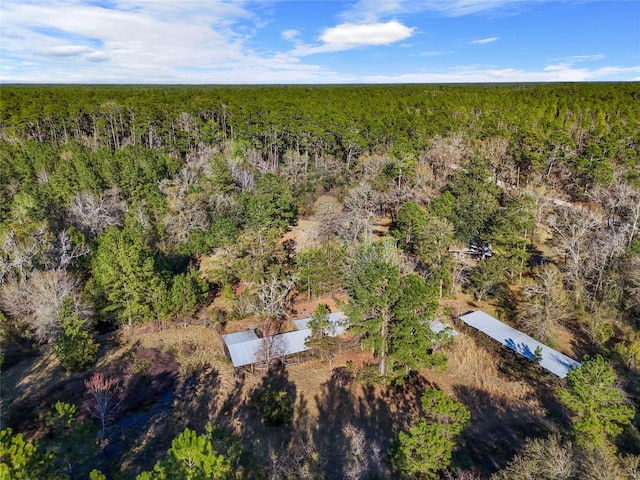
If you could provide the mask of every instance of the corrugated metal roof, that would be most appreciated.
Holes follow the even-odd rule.
[[[223,341],[224,339],[225,344],[230,345],[247,342],[253,340],[258,339],[258,337],[254,330],[246,330],[242,331],[228,334],[222,335]]]
[[[238,367],[252,364],[256,362],[256,353],[263,339],[257,338],[256,339],[234,344],[227,344],[227,348],[234,367]]]
[[[305,329],[303,330],[299,330],[288,332],[278,335],[280,337],[284,340],[285,344],[284,347],[285,355],[289,355],[305,351],[309,349],[305,344],[306,339],[311,335],[311,329]]]
[[[431,331],[435,334],[439,333],[446,329],[449,329],[448,332],[450,336],[456,336],[460,334],[457,331],[453,329],[447,324],[439,320],[431,320],[429,323]]]
[[[256,353],[261,346],[263,339],[258,337],[252,329],[243,331],[222,335],[223,340],[227,348],[234,367],[249,365],[256,363]],[[289,355],[305,351],[309,349],[305,344],[307,338],[311,335],[311,331],[308,327],[309,318],[294,320],[297,330],[276,335],[272,337],[277,342],[281,342],[284,349],[284,355]],[[336,326],[336,335],[342,334],[345,330],[342,323],[346,318],[342,312],[330,313],[329,318]]]
[[[341,335],[345,333],[345,329],[347,318],[342,312],[335,312],[329,314],[329,321],[335,325],[335,335]],[[311,320],[311,317],[296,320],[294,320],[294,323],[300,331],[309,328],[308,322]]]
[[[541,343],[529,336],[507,325],[482,311],[476,311],[459,317],[465,323],[477,329],[528,359],[534,362],[535,358],[534,352],[540,347],[542,354],[542,358],[539,365],[557,376],[561,378],[565,378],[571,368],[580,367],[580,363],[565,355]]]

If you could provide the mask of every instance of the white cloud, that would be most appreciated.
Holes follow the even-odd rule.
[[[293,29],[286,29],[288,30],[284,30],[281,34],[283,38],[287,40],[292,41],[297,38],[300,34],[301,33],[297,30]]]
[[[420,53],[419,56],[425,56],[429,57],[434,56],[439,56],[448,54],[450,52],[442,51],[424,51]]]
[[[95,51],[87,46],[81,45],[60,45],[56,46],[46,47],[40,51],[45,55],[64,57],[77,56],[79,55],[92,53]]]
[[[568,60],[573,62],[592,61],[596,61],[601,60],[606,58],[606,56],[602,54],[595,54],[591,55],[577,55],[569,57],[568,56]]]
[[[381,18],[386,17],[400,13],[404,13],[411,9],[411,5],[419,4],[419,1],[412,0],[408,2],[405,0],[361,0],[340,14],[340,18],[350,22],[371,23],[375,23]]]
[[[342,51],[365,46],[385,46],[411,37],[415,29],[404,25],[396,21],[391,21],[386,23],[362,24],[344,23],[324,30],[318,39],[323,43],[316,45],[298,44],[290,54],[294,56],[305,56],[320,53]]]
[[[103,6],[78,0],[4,0],[2,15],[2,64],[0,68],[0,81],[9,82],[192,83],[240,83],[284,81],[298,78],[308,81],[322,69],[314,65],[304,65],[296,58],[284,55],[274,57],[272,53],[259,54],[247,46],[255,26],[264,20],[244,8],[241,2],[182,0],[178,2],[155,0],[135,3],[129,0],[116,0]]]
[[[500,9],[517,8],[524,6],[526,2],[522,0],[427,0],[421,3],[426,5],[428,9],[440,12],[445,15],[455,17],[495,11]],[[530,3],[538,1],[539,2],[545,0],[532,0]]]
[[[326,29],[319,38],[327,45],[335,46],[339,48],[347,48],[370,45],[387,45],[407,38],[411,36],[414,29],[406,26],[396,21],[392,21],[385,23],[363,24],[353,24],[349,23],[341,24],[331,28]]]
[[[606,67],[592,70],[586,69],[577,69],[566,66],[555,65],[547,67],[541,71],[531,71],[509,68],[482,68],[478,66],[464,66],[438,71],[409,73],[400,75],[390,76],[376,75],[354,78],[353,83],[488,83],[499,82],[503,83],[516,82],[572,82],[595,81],[605,79],[610,79],[618,75],[628,75],[632,73],[640,73],[640,65],[629,67]]]
[[[480,39],[473,40],[469,43],[472,44],[485,44],[492,43],[498,40],[499,40],[500,37],[496,37],[491,37]]]
[[[516,11],[527,6],[532,3],[538,3],[549,0],[426,0],[359,0],[340,15],[342,19],[353,22],[373,23],[382,18],[387,18],[404,14],[408,15],[426,11],[435,12],[443,16],[457,17],[475,14]]]
[[[400,20],[384,21],[377,19],[369,21],[351,19],[321,32],[315,45],[302,44],[298,30],[290,29],[278,33],[293,43],[293,51],[274,54],[254,36],[266,18],[248,10],[244,1],[152,0],[136,3],[132,0],[112,0],[106,7],[80,0],[2,0],[2,12],[0,82],[83,83],[308,83],[495,82],[624,80],[640,76],[640,66],[623,67],[575,68],[576,64],[587,67],[589,61],[603,60],[603,55],[582,55],[549,61],[547,66],[537,70],[467,66],[412,72],[396,75],[355,75],[312,64],[302,57],[315,53],[344,51],[361,47],[389,45],[413,36],[416,29],[404,25]],[[482,7],[479,12],[513,4],[507,1],[461,1],[441,2],[429,0],[366,0],[356,5],[369,6],[374,18],[415,10],[439,9],[452,15]],[[424,57],[452,53],[434,50],[421,52]],[[391,65],[371,65],[382,72],[393,71]],[[260,45],[257,51],[249,45]]]

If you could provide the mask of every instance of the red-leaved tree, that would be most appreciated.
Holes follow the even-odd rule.
[[[87,394],[91,395],[93,401],[89,409],[92,415],[100,421],[99,440],[103,439],[107,423],[112,418],[116,411],[118,406],[115,395],[118,387],[116,380],[106,376],[100,372],[96,372],[88,379],[84,382]]]

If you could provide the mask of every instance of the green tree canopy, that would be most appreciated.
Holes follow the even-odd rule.
[[[455,438],[470,421],[470,413],[462,404],[454,401],[448,397],[442,391],[429,389],[423,395],[421,399],[424,416],[407,432],[401,432],[395,445],[391,451],[391,459],[393,464],[403,477],[415,479],[429,478],[433,479],[438,478],[438,472],[449,465],[453,449],[455,445]]]
[[[14,436],[12,429],[8,428],[0,431],[0,478],[10,480],[39,480],[45,478],[59,478],[52,471],[52,464],[53,460],[50,456],[42,454],[37,445],[29,441],[26,441],[21,433],[16,433]]]
[[[135,322],[153,319],[162,313],[162,302],[166,294],[166,286],[156,267],[155,262],[151,249],[145,240],[142,233],[134,232],[128,229],[121,231],[109,226],[98,238],[98,246],[92,264],[95,282],[98,288],[105,292],[108,302],[105,311],[113,311],[121,322],[126,322],[130,325]]]
[[[245,193],[242,200],[247,225],[254,227],[285,227],[293,221],[296,212],[289,184],[282,178],[272,173],[266,173],[257,180],[253,194]]]
[[[437,308],[437,291],[418,275],[412,274],[402,277],[396,259],[398,253],[391,242],[381,242],[363,246],[358,254],[353,260],[347,273],[345,283],[350,296],[350,303],[345,307],[351,331],[359,335],[363,346],[371,349],[378,360],[379,372],[385,377],[391,370],[402,376],[412,369],[432,364],[436,359],[430,356],[436,338],[430,330],[429,321]]]
[[[223,431],[208,424],[204,434],[199,435],[193,430],[187,428],[174,439],[165,459],[159,461],[151,472],[144,472],[137,476],[137,480],[229,480],[238,477],[242,470],[238,469],[241,450],[236,441]]]
[[[95,362],[97,353],[99,346],[93,339],[90,333],[86,328],[86,321],[78,318],[77,314],[73,314],[62,320],[61,329],[54,346],[54,351],[60,360],[64,368],[71,371],[81,371],[90,365]]]
[[[623,426],[630,423],[635,414],[635,409],[627,404],[624,394],[617,384],[617,375],[600,354],[593,357],[585,357],[581,366],[569,371],[567,387],[559,390],[559,397],[571,412],[574,418],[573,427],[578,443],[583,445],[600,447],[606,445],[623,431]]]

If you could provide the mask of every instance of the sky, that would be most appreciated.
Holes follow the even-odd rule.
[[[0,0],[0,83],[217,84],[416,83],[600,81],[640,81],[640,0],[615,1],[503,0],[137,0]]]

